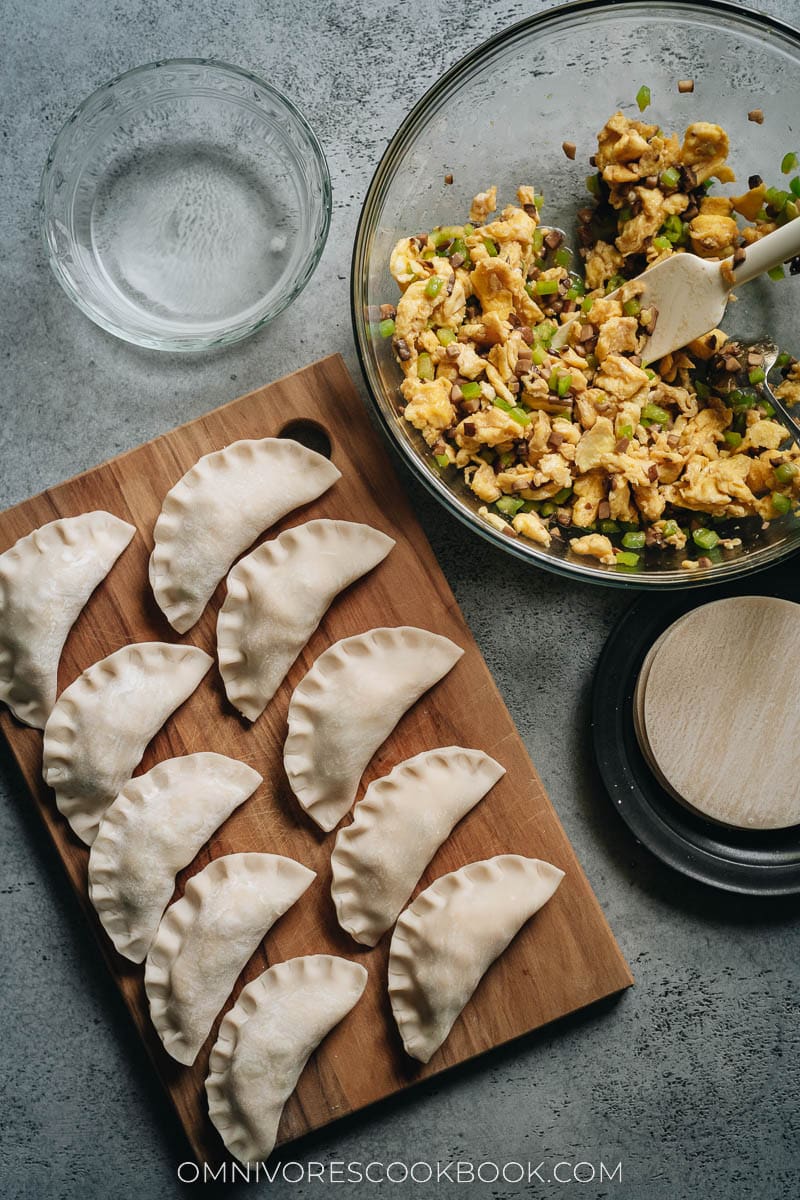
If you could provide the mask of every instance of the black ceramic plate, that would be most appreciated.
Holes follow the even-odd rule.
[[[597,666],[592,703],[592,734],[599,771],[614,807],[639,841],[670,866],[699,881],[729,891],[757,895],[784,895],[800,893],[800,825],[790,829],[759,832],[730,829],[697,816],[673,799],[655,779],[640,750],[633,723],[633,694],[644,656],[661,633],[687,611],[713,600],[736,595],[769,595],[800,602],[800,567],[796,560],[737,584],[688,592],[644,595],[628,610],[609,637]],[[788,696],[787,703],[796,703],[795,696]]]

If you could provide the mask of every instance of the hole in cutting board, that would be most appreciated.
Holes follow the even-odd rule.
[[[298,442],[307,448],[327,458],[331,459],[332,449],[331,440],[325,429],[314,421],[306,419],[297,419],[287,424],[279,433],[279,437],[293,440]]]

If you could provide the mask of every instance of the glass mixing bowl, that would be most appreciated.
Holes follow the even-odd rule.
[[[185,59],[156,62],[118,76],[85,100],[57,134],[45,166],[40,191],[40,226],[53,271],[71,299],[97,324],[127,341],[156,349],[194,351],[240,341],[283,311],[310,279],[324,249],[331,213],[330,179],[322,148],[304,118],[284,96],[249,72],[210,60]]]
[[[797,124],[800,35],[772,19],[726,3],[647,0],[605,3],[589,1],[552,9],[516,24],[476,49],[444,75],[416,105],[392,139],[368,190],[357,232],[352,265],[352,305],[355,340],[368,387],[386,431],[414,472],[452,514],[509,554],[559,573],[610,585],[684,587],[723,581],[767,566],[800,547],[800,523],[790,515],[748,532],[741,549],[725,552],[725,561],[692,573],[680,568],[678,554],[627,571],[569,556],[562,542],[547,549],[496,531],[477,513],[481,504],[452,469],[441,476],[423,439],[400,415],[397,402],[402,375],[392,355],[391,342],[373,334],[369,317],[379,303],[395,303],[399,293],[388,269],[390,251],[397,238],[465,219],[473,195],[495,182],[501,205],[513,200],[519,183],[532,183],[545,197],[543,223],[574,232],[577,210],[588,202],[584,183],[600,126],[617,109],[638,117],[635,95],[647,83],[653,99],[645,118],[680,134],[693,119],[719,122],[731,136],[730,162],[742,182],[755,172],[780,185],[783,154],[800,146]],[[745,286],[725,317],[725,332],[741,337],[771,336],[787,351],[800,355],[800,330],[797,326],[798,281],[787,277],[781,283],[761,278]],[[561,149],[564,140],[577,144],[577,158],[570,162]],[[694,93],[678,93],[677,80],[694,79]],[[749,123],[747,113],[763,108],[764,124]]]

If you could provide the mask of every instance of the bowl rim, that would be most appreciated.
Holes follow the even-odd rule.
[[[50,267],[59,284],[76,307],[99,327],[130,344],[166,352],[196,352],[230,346],[248,337],[280,315],[305,288],[318,266],[326,245],[332,218],[332,187],[329,166],[320,140],[304,114],[284,93],[252,71],[213,57],[176,57],[157,59],[119,72],[84,97],[59,127],[50,144],[40,179],[37,201],[39,235]],[[58,152],[69,134],[92,104],[113,88],[137,76],[152,74],[165,68],[182,68],[206,67],[225,75],[246,80],[265,92],[292,117],[305,139],[319,170],[321,183],[321,228],[308,248],[292,285],[258,316],[211,335],[169,336],[150,335],[132,331],[109,317],[103,309],[87,301],[63,271],[48,237],[49,207],[47,197],[48,185]]]
[[[601,566],[548,555],[533,543],[521,544],[518,539],[508,537],[477,516],[430,467],[426,460],[408,441],[397,436],[375,393],[378,389],[371,375],[366,324],[357,302],[358,267],[365,262],[365,226],[395,155],[432,101],[472,65],[522,32],[541,27],[565,16],[603,12],[616,16],[636,7],[652,10],[655,6],[642,0],[571,0],[519,19],[478,44],[449,67],[419,98],[391,136],[377,164],[365,194],[354,237],[350,278],[350,310],[355,349],[368,395],[385,437],[415,476],[451,515],[473,532],[518,561],[575,580],[613,588],[679,590],[727,583],[738,577],[764,570],[800,551],[800,540],[776,552],[769,546],[703,571],[676,571],[668,577],[664,575],[604,570]],[[800,30],[775,17],[730,0],[663,0],[665,6],[722,14],[760,26],[766,25],[795,44],[800,54]]]

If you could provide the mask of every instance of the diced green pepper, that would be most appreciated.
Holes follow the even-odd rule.
[[[547,517],[552,516],[555,511],[557,506],[551,501],[547,501],[542,503],[540,508],[540,512],[543,517]]]
[[[443,278],[439,276],[432,276],[426,283],[424,291],[425,296],[429,298],[435,298],[439,293],[445,282]]]
[[[661,172],[660,178],[660,182],[662,186],[668,189],[676,188],[680,180],[680,173],[676,167],[669,167]]]
[[[515,457],[514,453],[510,451],[507,451],[499,455],[499,462],[504,469],[507,469],[513,465],[515,461]]]
[[[794,196],[800,198],[800,176],[795,176],[790,182],[789,186]]]
[[[557,265],[564,268],[568,268],[571,262],[572,254],[570,250],[564,247],[560,247],[556,252],[554,256],[554,260]]]
[[[723,434],[725,441],[731,449],[737,449],[741,444],[743,439],[741,434],[735,431],[729,430]]]
[[[502,513],[507,516],[513,517],[523,505],[524,501],[518,498],[507,496],[501,496],[495,503],[495,507]]]
[[[638,316],[641,310],[641,304],[636,298],[625,301],[623,304],[623,314],[630,317]]]
[[[535,282],[536,293],[541,296],[556,294],[558,291],[558,279],[540,279]]]
[[[628,424],[623,424],[620,428],[618,432],[620,437],[630,439],[633,437],[633,429],[632,425]]]
[[[684,224],[677,214],[670,214],[663,223],[663,234],[672,245],[676,244],[682,241],[685,237]]]
[[[556,389],[559,398],[564,398],[568,393],[572,383],[572,374],[566,373],[558,377]]]
[[[778,266],[771,268],[767,273],[770,279],[775,281],[782,280],[785,276],[783,265],[778,265]]]
[[[640,531],[635,532],[629,532],[624,534],[622,540],[622,544],[626,549],[633,550],[644,548],[646,541],[646,536],[644,532]]]
[[[775,364],[780,368],[788,366],[792,360],[791,355],[783,351],[778,357]]]
[[[777,481],[783,485],[790,483],[799,470],[795,463],[787,462],[779,465],[773,470]]]
[[[640,556],[636,553],[628,551],[617,551],[616,556],[616,565],[626,567],[634,567],[638,564]]]
[[[541,345],[534,345],[531,351],[532,362],[537,366],[541,366],[546,358],[546,353]]]
[[[489,257],[494,257],[498,256],[499,252],[497,245],[491,238],[486,238],[482,240]]]
[[[503,411],[510,414],[514,406],[500,396],[496,396],[493,401],[494,406],[497,407]]]
[[[648,403],[642,408],[641,415],[641,424],[646,425],[655,424],[664,425],[668,423],[670,418],[669,413],[661,407],[652,403]]]
[[[607,295],[619,288],[626,282],[624,276],[615,273],[608,281],[605,286],[605,294]]]
[[[464,230],[462,226],[443,226],[434,230],[430,235],[429,239],[437,249],[449,243],[455,238],[463,236]]]
[[[541,227],[537,227],[534,231],[532,238],[532,247],[535,253],[539,253],[543,249],[544,241],[544,233]]]
[[[429,381],[434,379],[435,375],[435,369],[430,354],[426,353],[421,353],[418,358],[417,363],[417,374],[420,379]]]
[[[470,223],[468,223],[463,226],[463,235],[465,238],[472,235],[475,231],[475,227]]]
[[[601,520],[599,524],[600,531],[606,535],[618,533],[620,530],[619,524],[613,520],[607,519],[605,520]]]
[[[666,539],[677,536],[679,529],[677,522],[673,520],[666,520],[662,528],[662,536]]]
[[[696,546],[700,549],[707,551],[712,549],[719,543],[719,535],[713,530],[705,528],[698,528],[692,532],[692,538]]]
[[[644,112],[651,102],[651,92],[649,86],[643,84],[636,93],[636,102],[640,112]]]
[[[534,193],[534,203],[537,208],[540,212],[544,204],[544,195],[540,193]]]
[[[784,514],[790,511],[792,504],[791,498],[783,493],[776,492],[772,494],[771,499],[774,510],[779,514]]]
[[[764,369],[760,367],[756,367],[749,371],[749,382],[754,385],[758,384],[764,381],[766,377],[766,373]]]
[[[378,327],[380,334],[383,338],[390,338],[395,332],[395,320],[388,318],[380,321]]]
[[[587,316],[590,312],[594,302],[594,297],[588,296],[584,298],[581,304],[581,313]]]
[[[785,154],[781,163],[781,172],[784,174],[788,174],[798,166],[798,157],[796,152],[790,151]]]
[[[555,494],[552,498],[553,502],[558,505],[564,504],[572,495],[573,491],[572,487],[565,487]]]
[[[672,243],[668,237],[664,236],[658,236],[653,239],[653,246],[660,251],[671,249]]]
[[[786,191],[773,187],[768,187],[765,192],[765,199],[768,205],[778,212],[782,211],[785,206],[788,199],[788,195]]]
[[[509,416],[519,424],[524,426],[530,423],[531,418],[528,412],[520,406],[513,406],[508,410]]]
[[[601,174],[595,173],[586,177],[586,188],[593,196],[598,197],[600,193]]]
[[[437,464],[441,469],[445,469],[450,466],[450,460],[446,454],[436,454],[434,457]]]
[[[479,383],[475,381],[469,381],[460,385],[462,396],[465,400],[469,400],[478,399],[481,394],[481,388]]]
[[[457,335],[453,329],[446,327],[439,327],[436,332],[437,338],[442,346],[447,346],[457,339]]]

